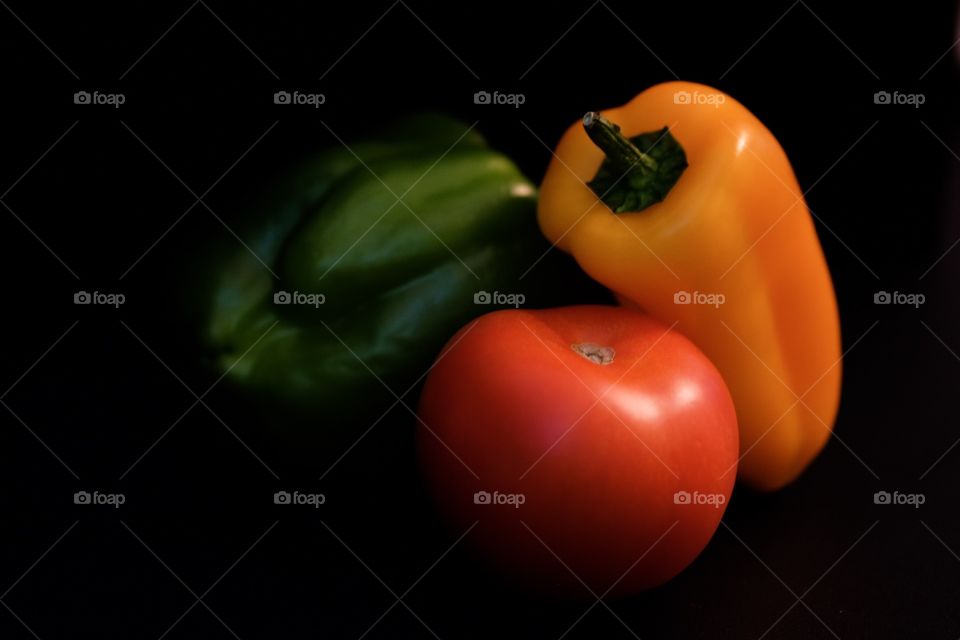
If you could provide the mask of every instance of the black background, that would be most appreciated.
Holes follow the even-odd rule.
[[[955,390],[960,379],[960,334],[954,286],[960,250],[945,254],[959,236],[958,51],[950,2],[882,6],[875,3],[780,2],[757,5],[611,2],[532,5],[514,3],[280,3],[219,2],[50,6],[12,0],[0,10],[3,98],[0,232],[5,316],[1,445],[0,638],[259,638],[536,637],[856,638],[861,637],[955,638],[960,632],[960,537]],[[220,386],[187,411],[212,382],[199,371],[189,337],[175,333],[169,300],[176,273],[192,268],[184,246],[205,234],[229,234],[231,196],[300,152],[346,139],[393,115],[432,107],[471,122],[539,181],[562,130],[586,111],[621,104],[647,86],[678,77],[714,85],[745,103],[782,141],[807,196],[838,292],[845,348],[844,394],[835,438],[799,482],[772,496],[738,491],[712,543],[688,570],[664,587],[624,601],[555,604],[526,600],[482,570],[456,538],[434,521],[411,462],[414,419],[400,407],[318,482],[340,452],[319,452],[313,469],[267,437],[271,426],[239,412]],[[328,502],[319,512],[272,505],[275,490],[323,490]],[[124,292],[129,302],[119,309],[74,306],[71,296],[80,289]],[[273,105],[273,91],[322,91],[328,101],[320,109]],[[122,492],[128,501],[120,509],[73,505],[74,491]],[[873,504],[876,490],[924,493],[920,509]],[[921,308],[873,305],[877,290],[924,293]],[[78,90],[124,93],[122,108],[72,104]],[[473,104],[477,90],[524,93],[522,108]],[[923,93],[922,107],[874,104],[880,90]]]

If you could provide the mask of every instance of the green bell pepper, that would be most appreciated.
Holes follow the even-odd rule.
[[[536,190],[509,158],[489,148],[481,136],[458,121],[434,114],[407,118],[373,138],[326,150],[303,162],[261,194],[240,220],[231,223],[242,243],[229,236],[221,248],[207,250],[213,263],[193,276],[194,311],[200,310],[204,343],[215,370],[259,406],[307,417],[310,421],[345,424],[372,421],[397,400],[391,391],[403,395],[426,371],[445,342],[470,319],[505,305],[547,306],[562,303],[579,270],[555,251],[521,280],[521,276],[550,248],[539,232],[535,218]],[[543,275],[557,283],[547,287]]]

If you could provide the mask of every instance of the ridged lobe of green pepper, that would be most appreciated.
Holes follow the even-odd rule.
[[[493,308],[474,304],[476,291],[517,291],[519,277],[540,253],[544,244],[535,226],[535,190],[508,158],[489,149],[478,135],[459,122],[438,116],[424,116],[404,122],[374,142],[363,142],[321,153],[269,190],[252,205],[247,225],[237,231],[251,251],[236,243],[217,270],[206,338],[218,369],[242,389],[279,406],[296,408],[336,423],[371,419],[393,401],[384,384],[401,394],[425,372],[443,344],[463,323]],[[321,307],[274,304],[275,291],[323,294],[327,298]]]

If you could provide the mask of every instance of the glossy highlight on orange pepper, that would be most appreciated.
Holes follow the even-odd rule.
[[[839,318],[831,279],[805,199],[785,153],[771,132],[738,101],[708,86],[672,81],[648,89],[623,106],[591,115],[565,132],[544,178],[538,209],[540,227],[551,242],[572,255],[589,275],[612,290],[625,305],[638,307],[690,337],[718,367],[734,398],[740,432],[741,460],[738,473],[742,482],[762,490],[775,490],[793,481],[821,451],[832,431],[840,399],[841,349]],[[662,198],[644,199],[639,207],[632,196],[623,204],[623,192],[629,192],[630,176],[615,171],[596,194],[598,171],[611,154],[601,150],[584,128],[600,121],[618,125],[623,137],[634,140],[666,128],[685,153],[687,166]]]

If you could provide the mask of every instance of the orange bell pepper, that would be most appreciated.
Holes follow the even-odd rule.
[[[841,345],[838,313],[831,279],[806,203],[785,152],[768,129],[740,103],[708,86],[674,81],[649,88],[624,106],[588,115],[564,134],[543,180],[538,213],[541,229],[553,244],[572,255],[589,275],[612,290],[623,304],[639,307],[689,336],[719,368],[734,398],[740,431],[741,455],[738,478],[757,489],[774,490],[794,480],[820,452],[831,434],[839,403],[841,379]]]

